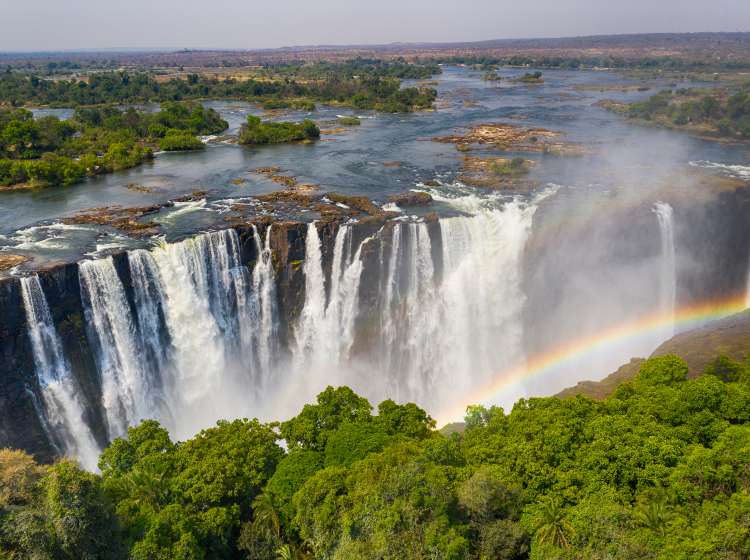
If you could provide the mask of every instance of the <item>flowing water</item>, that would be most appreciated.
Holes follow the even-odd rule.
[[[79,459],[85,468],[94,469],[97,463],[99,449],[86,420],[77,385],[63,354],[61,341],[54,326],[45,296],[37,276],[21,278],[22,294],[33,352],[37,378],[42,391],[43,406],[39,408],[38,412],[53,441],[61,453]]]
[[[659,286],[661,312],[668,316],[672,316],[671,324],[666,329],[664,335],[665,339],[674,335],[674,317],[676,301],[676,257],[674,235],[674,226],[673,209],[669,204],[662,202],[656,202],[654,211],[658,219],[661,245],[661,258],[659,278]]]
[[[327,385],[347,384],[371,399],[412,400],[436,414],[461,396],[502,380],[503,375],[556,348],[650,313],[673,314],[698,285],[685,275],[702,264],[700,251],[689,252],[686,222],[653,184],[691,166],[733,178],[744,177],[746,154],[738,147],[711,145],[664,131],[637,129],[592,104],[603,95],[574,89],[621,79],[605,73],[549,72],[540,88],[488,83],[470,70],[447,68],[438,87],[445,105],[433,114],[374,115],[344,137],[331,137],[312,146],[284,146],[256,149],[214,144],[201,154],[161,154],[153,165],[105,177],[72,189],[6,196],[1,209],[0,249],[34,257],[22,275],[43,262],[91,257],[78,265],[80,292],[96,376],[83,401],[82,380],[58,334],[38,276],[26,275],[20,281],[39,391],[29,388],[40,419],[58,453],[77,456],[92,469],[99,449],[92,418],[104,417],[107,438],[115,438],[145,418],[156,418],[181,440],[221,418],[252,417],[279,419],[292,414]],[[388,195],[413,188],[431,193],[437,220],[389,206],[401,215],[362,237],[354,223],[340,224],[332,238],[324,238],[313,214],[305,217],[304,261],[295,264],[302,291],[298,307],[284,307],[272,243],[276,226],[250,228],[242,243],[236,230],[218,228],[235,202],[254,204],[251,195],[279,188],[247,170],[266,165],[279,165],[288,173],[327,189],[368,196],[385,205]],[[450,145],[426,141],[464,126],[503,119],[563,131],[567,139],[592,145],[592,153],[577,159],[525,153],[537,163],[529,178],[538,185],[527,192],[501,192],[467,188],[459,181],[463,155]],[[674,327],[632,338],[553,369],[543,378],[525,380],[485,401],[509,407],[517,397],[550,393],[585,378],[601,378],[633,356],[645,356],[676,331]],[[55,220],[84,207],[109,204],[149,204],[205,187],[205,198],[177,203],[150,218],[164,227],[164,236],[135,240],[104,227],[64,225]],[[213,102],[234,127],[255,107],[240,103]],[[339,109],[320,107],[317,119],[334,118]],[[129,183],[145,184],[152,192],[126,190]],[[699,190],[687,182],[673,185],[688,193]],[[627,101],[644,94],[607,94]],[[108,256],[114,249],[127,250],[125,256]],[[241,187],[231,181],[238,177],[249,177]],[[249,246],[254,258],[242,259]]]

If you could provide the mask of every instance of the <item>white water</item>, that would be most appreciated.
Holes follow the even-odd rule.
[[[103,387],[102,404],[111,438],[123,434],[126,427],[146,418],[156,418],[181,440],[221,418],[258,415],[277,418],[292,413],[326,385],[347,384],[371,398],[389,397],[413,401],[434,410],[509,367],[523,365],[522,333],[524,296],[521,284],[522,261],[537,203],[471,195],[449,198],[433,193],[436,199],[460,214],[431,224],[413,219],[400,220],[359,241],[354,228],[345,224],[338,228],[326,265],[316,223],[308,225],[304,265],[304,300],[287,344],[280,335],[270,227],[263,238],[255,228],[251,239],[258,257],[252,272],[241,264],[238,234],[232,229],[206,234],[177,243],[129,252],[128,269],[132,291],[132,309],[112,258],[83,262],[80,267],[81,286]],[[379,265],[365,271],[365,254],[378,250]],[[367,281],[368,306],[361,305],[363,283]]]
[[[149,402],[152,395],[146,373],[142,367],[144,360],[137,343],[136,328],[126,296],[111,257],[103,259],[81,262],[79,268],[82,294],[90,327],[89,331],[96,344],[98,364],[102,386],[102,403],[106,415],[108,435],[112,438],[123,435],[128,427],[148,418],[153,409]]]
[[[268,227],[263,245],[257,229],[254,225],[253,231],[258,260],[252,274],[252,304],[253,314],[249,316],[250,321],[244,322],[244,326],[257,357],[257,372],[255,390],[258,394],[263,394],[266,384],[273,375],[273,360],[277,353],[277,320],[275,276],[273,266],[273,257],[270,245],[272,225]],[[243,290],[238,290],[238,294],[242,294]]]
[[[673,209],[668,203],[658,202],[654,206],[654,211],[657,217],[660,231],[661,252],[659,282],[660,306],[662,314],[673,316],[671,324],[666,328],[662,338],[666,339],[671,338],[674,334],[674,318],[676,299],[676,261],[674,235],[674,224]]]
[[[305,302],[299,322],[294,331],[296,346],[293,351],[293,368],[299,375],[309,376],[316,387],[315,377],[325,376],[346,367],[354,337],[354,327],[358,311],[359,287],[363,265],[360,257],[362,248],[371,238],[364,239],[353,254],[351,250],[352,234],[351,227],[340,226],[335,238],[330,283],[327,298],[325,278],[323,271],[321,244],[317,229],[314,223],[308,226],[306,244],[306,257],[303,269],[305,277]]]
[[[442,267],[438,281],[432,257],[433,249],[426,224],[397,224],[392,241],[393,248],[401,254],[396,260],[392,252],[387,271],[386,300],[382,347],[388,349],[384,354],[392,385],[386,391],[401,398],[414,399],[425,406],[439,407],[464,392],[485,382],[492,375],[523,362],[521,314],[525,299],[521,286],[521,269],[524,249],[529,236],[536,205],[515,201],[499,204],[472,196],[451,199],[432,194],[436,199],[464,212],[465,216],[444,219],[440,221],[441,255]],[[397,260],[404,263],[395,278]]]
[[[45,296],[37,276],[21,278],[22,293],[38,381],[42,391],[44,406],[40,413],[42,423],[50,432],[53,441],[58,437],[62,439],[63,452],[69,456],[78,458],[84,467],[94,471],[100,450],[85,420],[84,411],[77,388],[63,353],[61,341],[55,328]]]
[[[702,160],[700,161],[690,161],[689,163],[691,166],[715,170],[727,175],[743,179],[750,179],[750,166],[735,164],[727,164]]]

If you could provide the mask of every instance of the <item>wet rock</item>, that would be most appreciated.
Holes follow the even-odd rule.
[[[31,259],[27,256],[14,254],[0,253],[0,271],[8,270],[26,262]]]
[[[338,193],[327,193],[327,198],[335,203],[342,204],[359,211],[371,215],[377,215],[381,213],[381,209],[377,206],[368,198],[364,196],[358,196],[346,195]]]
[[[138,220],[146,215],[159,212],[164,205],[157,204],[141,207],[132,207],[124,208],[120,206],[103,207],[90,209],[62,220],[66,224],[89,224],[109,226],[134,236],[150,236],[159,232],[158,224],[150,221],[143,222]]]
[[[548,153],[573,156],[583,155],[588,152],[582,145],[574,143],[557,140],[562,134],[542,128],[527,128],[514,124],[500,123],[478,124],[470,128],[463,134],[439,137],[434,137],[433,141],[444,143],[452,143],[461,151],[468,151],[475,145],[491,145],[502,151],[518,151]]]
[[[396,204],[399,206],[420,206],[427,205],[433,202],[432,196],[428,193],[419,191],[411,191],[389,196],[388,201]]]

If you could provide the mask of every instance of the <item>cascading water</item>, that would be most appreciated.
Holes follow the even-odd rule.
[[[361,259],[362,248],[371,238],[362,241],[352,256],[350,246],[352,233],[350,227],[340,226],[335,238],[329,291],[327,299],[320,238],[315,223],[308,225],[306,244],[306,257],[303,270],[305,277],[305,302],[295,333],[296,346],[294,350],[293,363],[296,371],[307,370],[316,374],[323,375],[332,370],[346,365],[354,338],[354,327],[358,310],[359,287],[363,266]]]
[[[668,203],[658,202],[654,206],[654,212],[657,217],[660,231],[661,249],[659,282],[660,304],[661,312],[672,317],[672,323],[665,329],[664,338],[669,338],[674,335],[674,318],[676,299],[676,260],[674,236],[674,226],[673,209]]]
[[[128,427],[150,416],[154,409],[150,402],[152,396],[151,381],[143,367],[144,360],[137,338],[137,332],[123,286],[117,273],[112,257],[103,259],[81,262],[79,268],[82,296],[90,326],[89,331],[97,350],[98,365],[102,384],[102,402],[106,416],[108,433],[111,438],[123,435]]]
[[[258,259],[252,273],[252,286],[251,305],[243,304],[239,307],[247,309],[246,320],[242,322],[244,331],[248,333],[245,338],[250,345],[256,358],[256,379],[255,390],[260,394],[264,393],[265,386],[272,376],[273,360],[278,355],[277,334],[277,317],[275,283],[272,253],[270,245],[272,225],[268,227],[264,244],[262,243],[257,227],[253,225],[253,235],[258,255]],[[242,298],[247,291],[237,289],[238,296]]]
[[[43,291],[37,275],[21,279],[22,294],[38,381],[42,391],[43,405],[39,411],[42,423],[49,432],[51,442],[60,441],[63,453],[79,459],[84,467],[92,470],[96,468],[98,457],[100,450],[86,421],[79,391],[63,353],[61,341],[53,323],[50,311]]]
[[[253,230],[259,260],[252,275],[240,262],[239,240],[235,230],[223,230],[173,244],[165,244],[151,251],[135,251],[128,254],[136,301],[147,301],[143,331],[150,335],[141,337],[144,341],[155,340],[151,333],[169,342],[169,350],[164,353],[165,363],[161,366],[164,404],[154,410],[153,416],[163,420],[180,437],[186,437],[223,416],[248,414],[251,410],[251,395],[268,381],[274,349],[275,310],[274,275],[267,235],[264,247],[257,231]]]
[[[439,282],[435,277],[435,264],[432,260],[433,250],[426,223],[397,224],[392,237],[392,249],[386,273],[384,311],[381,347],[387,349],[383,356],[392,386],[387,388],[388,393],[434,406],[485,381],[491,375],[523,363],[521,315],[524,299],[521,284],[522,258],[536,206],[516,200],[502,203],[476,197],[445,198],[433,193],[434,198],[461,211],[464,215],[440,220],[441,272]]]
[[[509,366],[523,364],[521,313],[524,303],[521,281],[522,257],[536,207],[535,202],[469,195],[451,199],[436,192],[434,198],[457,213],[434,224],[413,218],[392,222],[364,239],[354,227],[345,223],[336,230],[328,266],[317,224],[307,225],[303,268],[304,296],[299,314],[282,325],[277,306],[277,287],[269,226],[264,238],[254,226],[251,239],[257,258],[252,271],[242,264],[238,232],[230,229],[127,254],[127,271],[120,271],[111,257],[79,264],[81,291],[102,387],[101,404],[110,437],[116,437],[144,418],[156,418],[178,438],[186,438],[220,418],[257,415],[277,417],[292,411],[328,384],[348,384],[372,398],[392,397],[435,408]],[[363,289],[369,296],[367,308],[361,305]],[[119,274],[129,277],[127,289]],[[380,258],[369,258],[377,250]]]

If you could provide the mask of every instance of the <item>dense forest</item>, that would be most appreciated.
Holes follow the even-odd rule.
[[[644,361],[638,375],[605,400],[542,398],[520,400],[508,414],[498,407],[469,406],[464,424],[436,432],[434,420],[416,405],[383,401],[374,413],[370,403],[347,388],[328,388],[291,420],[266,425],[256,420],[224,421],[186,441],[175,443],[155,420],[130,428],[126,437],[114,440],[100,457],[100,474],[86,473],[69,460],[42,466],[20,451],[0,451],[0,558],[183,560],[243,558],[254,559],[592,559],[737,559],[750,557],[750,365],[719,358],[700,377],[688,380],[685,361],[670,355]]]
[[[52,116],[36,119],[31,112],[23,109],[0,110],[0,186],[27,184],[34,186],[57,185],[70,185],[87,177],[136,166],[152,157],[153,148],[168,150],[201,149],[203,145],[196,135],[220,133],[229,126],[213,109],[207,109],[198,104],[182,104],[167,101],[158,112],[150,113],[129,109],[124,111],[111,107],[78,109],[72,120],[64,121]]]
[[[400,62],[371,61],[361,59],[343,63],[321,63],[310,65],[284,65],[261,72],[261,76],[244,80],[229,78],[222,79],[189,73],[186,80],[176,77],[162,81],[151,73],[118,71],[93,73],[85,79],[45,79],[38,76],[8,71],[0,74],[0,102],[15,106],[26,105],[75,106],[127,103],[159,102],[211,98],[227,98],[266,102],[293,100],[308,108],[316,102],[341,104],[361,109],[370,109],[388,112],[408,112],[431,107],[436,97],[434,89],[413,87],[401,88],[401,78],[428,77],[440,69],[434,65],[413,65]]]
[[[685,127],[702,128],[711,133],[730,138],[750,138],[750,85],[732,93],[721,88],[714,90],[696,90],[692,89],[664,90],[643,101],[630,104],[620,110],[631,117],[643,119],[677,127]]]

